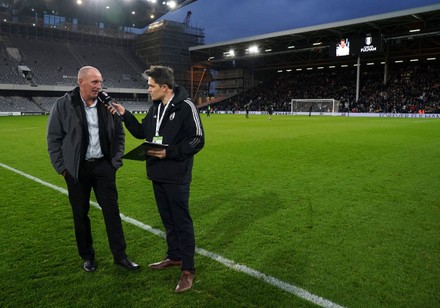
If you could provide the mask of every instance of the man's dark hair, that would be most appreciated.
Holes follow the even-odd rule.
[[[171,89],[173,89],[174,85],[174,73],[172,68],[164,66],[156,65],[158,66],[152,65],[149,69],[144,72],[147,76],[152,78],[157,84],[162,85],[166,85]]]

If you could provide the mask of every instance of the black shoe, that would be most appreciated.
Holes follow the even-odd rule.
[[[127,269],[132,270],[136,270],[140,268],[141,267],[137,264],[133,262],[126,257],[125,258],[117,260],[115,260],[115,263]]]
[[[94,260],[88,259],[89,260],[84,260],[83,269],[84,271],[89,272],[94,272],[96,270],[96,266]]]

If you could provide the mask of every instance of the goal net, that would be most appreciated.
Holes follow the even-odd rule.
[[[292,114],[298,112],[311,113],[309,112],[318,113],[330,113],[334,114],[339,111],[340,100],[330,99],[292,99],[290,105],[291,103],[291,110]]]

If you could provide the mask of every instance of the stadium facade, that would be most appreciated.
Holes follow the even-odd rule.
[[[144,111],[148,97],[145,90],[145,79],[142,73],[149,65],[158,64],[169,65],[175,69],[176,81],[187,88],[199,107],[220,102],[221,108],[230,103],[243,111],[248,99],[256,99],[250,93],[263,86],[285,82],[298,84],[300,78],[305,80],[312,75],[321,78],[331,87],[346,88],[344,98],[329,91],[327,97],[317,97],[296,91],[293,97],[284,96],[284,101],[276,112],[287,112],[290,99],[338,99],[352,112],[354,103],[363,100],[362,90],[366,83],[364,76],[374,75],[384,85],[389,84],[401,63],[426,69],[432,74],[432,67],[438,67],[440,59],[440,4],[417,8],[327,24],[295,29],[205,45],[203,29],[190,26],[187,20],[182,23],[164,20],[152,23],[139,34],[130,25],[116,27],[112,22],[107,26],[96,21],[95,25],[81,24],[75,19],[49,14],[41,16],[18,15],[8,10],[0,10],[0,54],[3,59],[0,80],[0,111],[14,111],[46,112],[55,98],[75,86],[76,72],[83,65],[95,65],[103,72],[105,89],[114,96],[126,103],[133,111]],[[331,78],[339,73],[347,77],[348,86],[336,82]],[[275,102],[260,102],[255,111],[263,111]],[[341,39],[351,50],[340,56]],[[377,112],[378,108],[370,106],[369,112]],[[394,105],[384,108],[390,113]],[[180,1],[183,6],[193,1]],[[430,112],[437,112],[439,108],[430,108]],[[438,107],[439,102],[430,102]]]
[[[390,80],[389,68],[397,63],[422,62],[431,61],[432,65],[439,65],[440,57],[440,4],[343,21],[283,31],[190,48],[190,52],[193,66],[199,69],[211,71],[216,86],[208,85],[209,81],[200,83],[205,90],[211,89],[211,94],[217,98],[213,101],[222,100],[260,85],[280,74],[289,74],[294,78],[295,74],[308,70],[313,72],[344,67],[355,67],[358,71],[355,80],[357,86],[355,96],[359,99],[360,79],[364,67],[373,65],[380,66],[382,73],[381,78],[385,84]],[[337,56],[336,51],[342,38],[351,45],[350,52],[343,56]]]
[[[2,73],[0,77],[0,110],[7,114],[11,112],[31,114],[47,113],[56,98],[73,88],[76,84],[76,75],[79,68],[85,65],[93,65],[100,69],[104,78],[103,88],[133,111],[145,112],[148,108],[144,70],[154,64],[168,65],[175,69],[177,82],[186,86],[190,84],[190,60],[188,47],[203,43],[204,36],[203,29],[191,27],[189,24],[166,21],[151,24],[141,31],[133,26],[149,19],[144,16],[135,20],[125,2],[115,2],[120,6],[112,11],[119,14],[117,20],[111,17],[104,7],[99,7],[97,2],[94,7],[81,8],[72,5],[72,1],[48,4],[44,1],[33,1],[27,7],[13,1],[5,1],[0,8],[0,54],[2,58]],[[154,15],[155,20],[169,11],[162,2],[154,4],[143,1],[131,1],[132,5],[141,5],[149,11],[146,16]],[[195,1],[176,1],[177,9]]]

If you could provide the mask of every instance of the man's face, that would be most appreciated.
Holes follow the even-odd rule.
[[[84,100],[95,100],[97,97],[99,92],[102,88],[102,77],[99,71],[92,69],[91,69],[81,78],[79,80],[79,84],[81,95],[82,96]]]
[[[340,42],[340,46],[343,48],[344,48],[346,44],[345,40],[341,40]]]
[[[148,86],[147,93],[150,94],[152,100],[162,100],[164,99],[166,95],[166,91],[167,87],[166,85],[162,85],[162,86],[155,82],[155,80],[150,77],[148,79]]]

